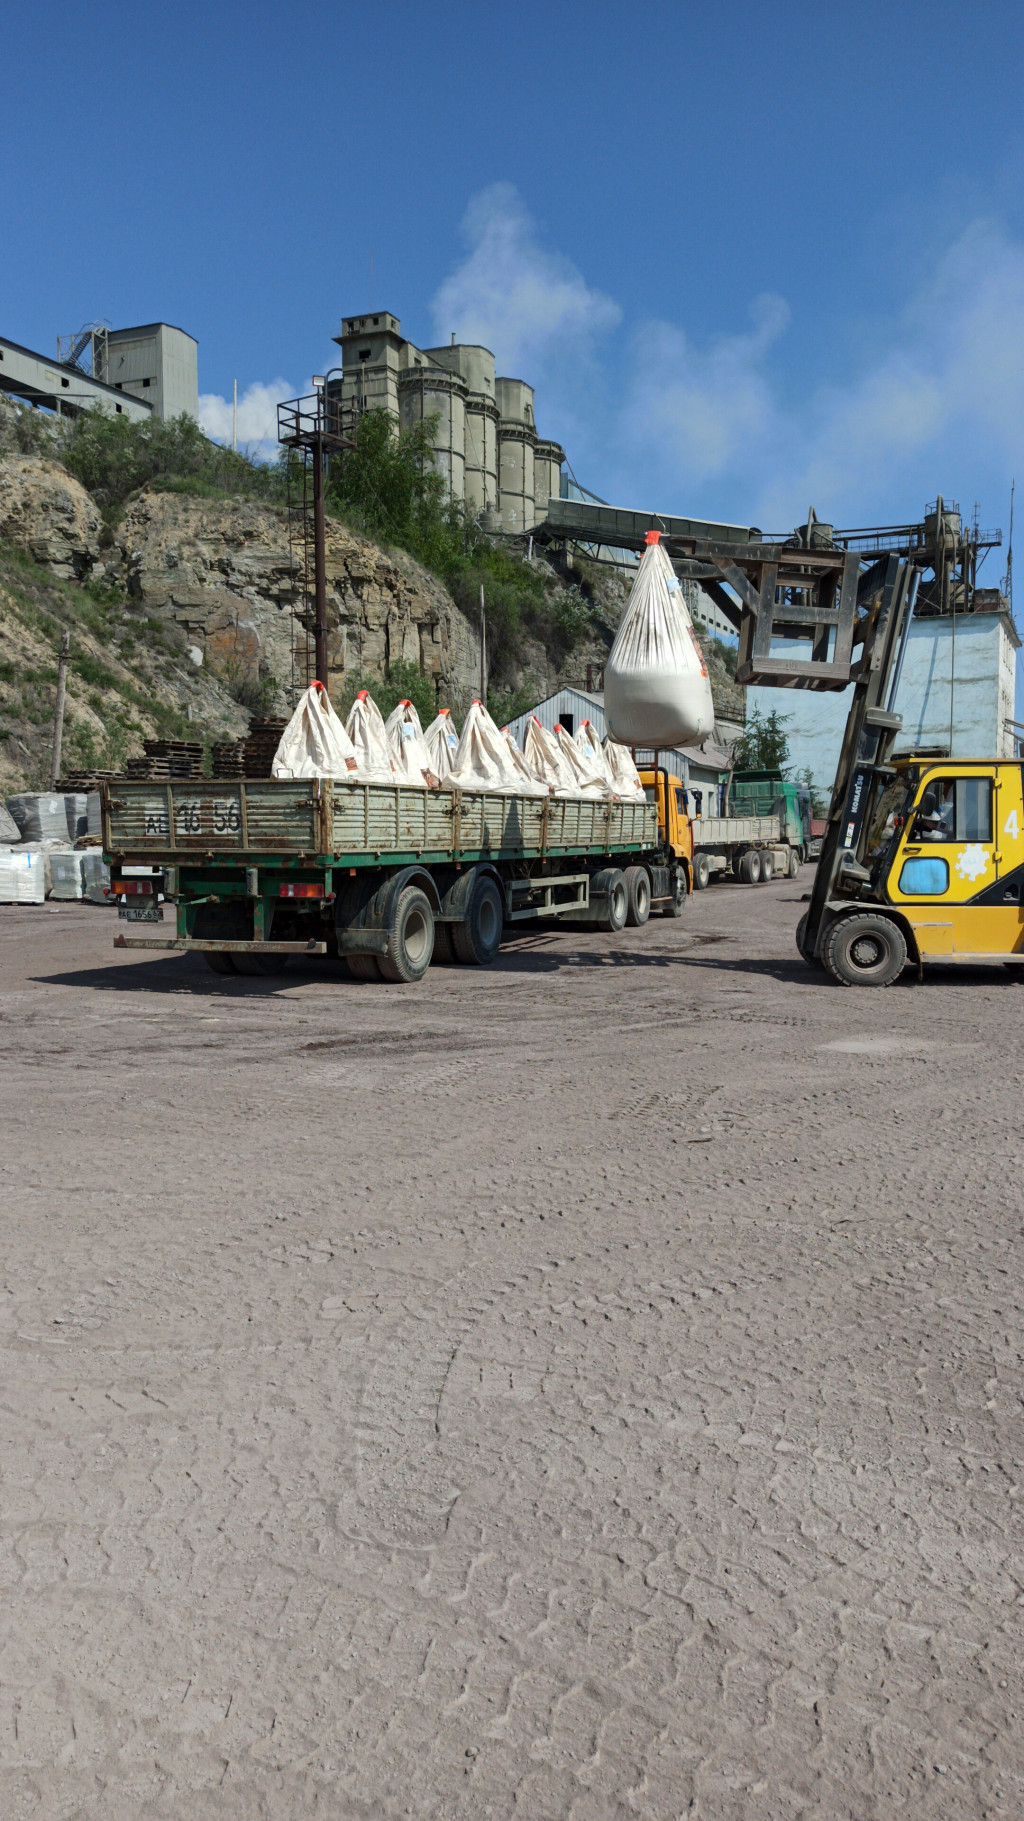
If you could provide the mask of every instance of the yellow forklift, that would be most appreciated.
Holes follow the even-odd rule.
[[[1024,810],[1021,761],[911,755],[894,762],[893,753],[902,723],[894,704],[919,590],[926,571],[933,577],[921,594],[929,612],[948,612],[972,599],[979,536],[965,534],[958,511],[939,498],[919,526],[882,528],[882,533],[835,533],[813,517],[784,541],[765,540],[760,532],[682,522],[663,541],[679,574],[699,582],[739,631],[737,682],[816,690],[854,689],[810,903],[795,932],[801,956],[845,986],[889,986],[911,962],[920,972],[927,963],[1024,961]]]

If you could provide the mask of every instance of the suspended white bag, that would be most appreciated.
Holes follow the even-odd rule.
[[[679,581],[659,541],[660,532],[648,532],[648,545],[631,589],[629,601],[605,668],[604,706],[609,734],[614,741],[631,746],[672,746],[703,738],[713,730],[714,711],[708,674]]]
[[[607,738],[605,745],[605,754],[615,794],[625,801],[645,801],[645,790],[632,756],[627,748]]]
[[[278,779],[322,777],[354,778],[358,766],[355,751],[340,719],[332,707],[322,684],[314,683],[303,694],[283,733],[272,762],[271,776]]]
[[[424,738],[430,758],[432,769],[442,784],[446,781],[453,767],[459,744],[459,734],[449,709],[442,709],[424,733]]]
[[[436,787],[438,780],[424,737],[417,711],[411,701],[407,699],[399,703],[385,723],[392,759],[401,782],[419,788]]]
[[[447,787],[480,791],[504,795],[543,796],[548,794],[547,786],[531,780],[518,769],[511,746],[479,700],[475,700],[469,710],[455,758],[455,764],[445,783]]]
[[[398,778],[383,720],[378,708],[366,690],[361,690],[355,699],[345,725],[345,730],[353,747],[357,761],[359,782],[394,784]]]

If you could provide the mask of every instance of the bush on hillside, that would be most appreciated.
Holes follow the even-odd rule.
[[[111,517],[135,490],[150,483],[179,491],[197,492],[216,497],[238,494],[272,500],[284,497],[281,467],[264,465],[209,441],[196,421],[185,415],[171,421],[134,422],[125,416],[110,416],[96,408],[62,423],[60,434],[60,459]]]

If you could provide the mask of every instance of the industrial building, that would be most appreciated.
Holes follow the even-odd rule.
[[[96,407],[112,415],[124,415],[133,421],[169,420],[183,415],[198,419],[197,341],[181,329],[160,322],[116,331],[104,323],[93,323],[71,336],[58,338],[58,358],[54,360],[0,336],[0,389],[24,402],[71,416]]]
[[[699,746],[687,746],[676,749],[659,749],[658,762],[679,778],[687,792],[688,809],[691,814],[715,815],[723,813],[724,796],[731,765],[729,753],[709,737]],[[544,728],[552,732],[560,723],[572,737],[585,720],[589,720],[603,741],[607,733],[602,694],[565,686],[508,724],[509,730],[519,745],[523,746],[529,721],[535,716]],[[637,748],[634,756],[638,765],[653,764],[655,755],[651,749]]]
[[[421,350],[401,336],[399,319],[385,311],[344,318],[336,342],[342,349],[342,373],[327,380],[328,401],[345,418],[373,408],[390,411],[404,431],[425,418],[437,417],[433,457],[453,499],[464,503],[487,530],[526,534],[547,517],[549,498],[559,498],[564,451],[557,443],[539,437],[534,416],[534,388],[522,379],[496,376],[494,355],[485,347],[465,343]]]

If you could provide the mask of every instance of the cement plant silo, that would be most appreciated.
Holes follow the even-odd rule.
[[[429,360],[461,376],[467,387],[465,403],[465,502],[469,511],[483,522],[486,528],[496,527],[499,502],[498,481],[498,448],[499,414],[495,398],[494,355],[485,347],[469,344],[454,344],[450,347],[434,348],[424,351]]]
[[[438,420],[432,444],[435,466],[447,484],[452,498],[461,501],[465,490],[465,412],[467,387],[460,375],[425,362],[407,368],[399,375],[399,410],[401,427],[405,430],[417,422],[435,415]]]
[[[537,440],[534,422],[534,393],[532,387],[519,379],[497,378],[496,397],[500,415],[499,436],[499,478],[501,522],[503,531],[522,534],[531,531],[535,521],[535,451]]]
[[[535,451],[535,522],[540,523],[546,518],[549,498],[560,498],[561,468],[565,458],[564,450],[554,441],[538,440]]]

